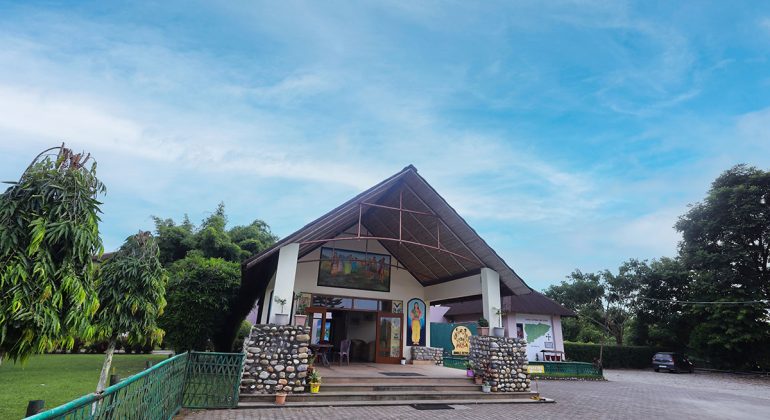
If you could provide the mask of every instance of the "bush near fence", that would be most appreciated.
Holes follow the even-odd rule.
[[[673,350],[646,346],[626,346],[604,345],[602,364],[604,368],[628,368],[637,369],[650,368],[652,357],[656,352]],[[595,359],[599,359],[600,349],[600,344],[594,344],[565,342],[565,352],[569,360],[582,362],[593,363]]]

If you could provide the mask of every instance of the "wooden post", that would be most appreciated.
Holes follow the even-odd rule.
[[[45,410],[44,409],[44,400],[29,400],[27,408],[25,417],[27,417],[40,413]]]
[[[115,374],[109,376],[109,386],[115,385],[116,384],[120,382],[120,380],[119,375]]]
[[[153,362],[148,360],[147,360],[145,364],[145,369],[149,369],[150,368],[153,366]]]

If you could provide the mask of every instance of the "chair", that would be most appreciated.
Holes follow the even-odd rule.
[[[341,367],[343,357],[347,359],[347,363],[349,366],[350,362],[350,344],[351,344],[350,340],[346,339],[341,341],[340,347],[340,351],[336,352],[335,354],[339,355],[339,363]]]

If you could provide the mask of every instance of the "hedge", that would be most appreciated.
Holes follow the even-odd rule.
[[[626,368],[641,369],[650,367],[652,358],[655,353],[661,351],[673,351],[670,349],[663,349],[654,347],[642,346],[625,346],[605,345],[603,352],[603,362],[602,364],[604,368]],[[594,344],[565,342],[565,352],[568,360],[573,361],[592,363],[599,358],[600,350],[600,345]]]

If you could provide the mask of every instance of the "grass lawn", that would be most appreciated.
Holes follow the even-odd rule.
[[[55,354],[57,355],[42,355],[31,357],[24,366],[5,360],[0,367],[0,419],[19,419],[24,416],[28,401],[34,399],[45,399],[45,408],[49,409],[95,391],[104,358],[103,354],[87,355]],[[117,354],[113,359],[113,366],[117,374],[123,379],[143,370],[148,359],[156,363],[166,359],[167,355],[129,355]]]

